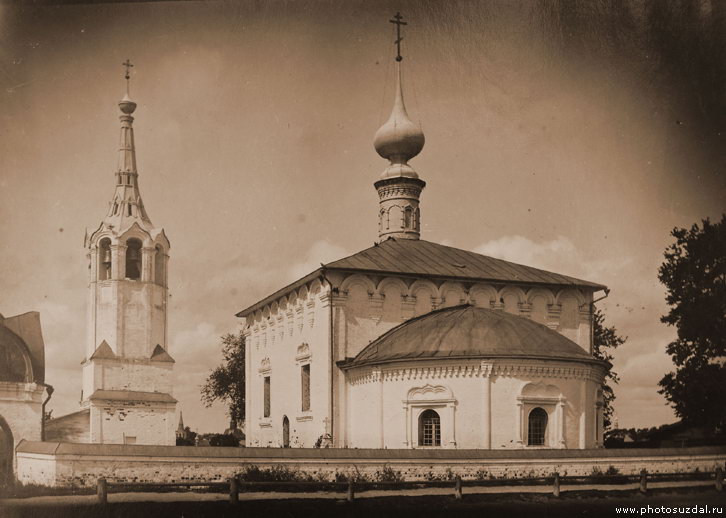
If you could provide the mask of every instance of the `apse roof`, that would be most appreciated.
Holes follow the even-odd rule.
[[[595,291],[606,288],[604,285],[468,251],[423,240],[403,239],[389,239],[345,258],[324,265],[319,269],[278,291],[240,312],[235,316],[242,317],[264,306],[291,290],[319,276],[323,269],[379,274],[389,274],[427,278],[452,279],[463,281],[478,281],[534,285],[547,285],[579,287]]]
[[[502,311],[476,307],[469,305],[463,305],[437,310],[407,321],[390,330],[369,344],[353,359],[340,366],[344,368],[401,361],[429,359],[519,358],[590,361],[599,362],[574,342],[557,332],[532,320]]]

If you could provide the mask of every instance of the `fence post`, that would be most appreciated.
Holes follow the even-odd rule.
[[[639,490],[641,494],[646,494],[647,490],[647,471],[644,467],[640,473],[640,486]]]
[[[236,505],[239,500],[239,485],[238,481],[236,477],[229,478],[229,498],[230,504]]]
[[[354,499],[354,483],[352,478],[348,478],[347,497],[347,501],[351,503]]]
[[[560,476],[559,472],[554,472],[553,477],[553,496],[559,498],[560,496]]]
[[[100,504],[103,505],[107,504],[108,500],[108,487],[107,482],[105,478],[99,478],[97,481],[97,497]]]
[[[455,480],[455,495],[454,495],[457,500],[462,498],[462,483],[460,475],[456,475]]]
[[[723,490],[723,485],[724,475],[723,471],[721,467],[717,467],[716,469],[715,476],[715,487],[717,491],[722,492]]]

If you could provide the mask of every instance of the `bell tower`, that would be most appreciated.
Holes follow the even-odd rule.
[[[167,278],[170,243],[162,228],[153,225],[145,209],[139,190],[132,116],[138,105],[129,98],[129,69],[133,66],[127,59],[125,76],[127,83],[126,94],[118,104],[120,111],[120,139],[114,191],[105,217],[95,230],[87,230],[85,240],[88,262],[88,306],[86,355],[83,361],[83,385],[81,407],[90,411],[90,442],[101,443],[175,444],[175,399],[171,396],[173,385],[172,370],[174,362],[168,351],[167,322],[168,289]]]

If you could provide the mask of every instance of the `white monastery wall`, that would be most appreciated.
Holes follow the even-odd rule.
[[[448,456],[422,450],[292,450],[249,448],[236,448],[133,446],[107,446],[105,452],[85,445],[67,445],[55,443],[22,443],[17,454],[17,476],[21,484],[37,484],[54,487],[95,487],[98,478],[103,477],[110,482],[146,482],[223,481],[242,472],[250,466],[266,469],[280,467],[307,473],[317,478],[332,480],[337,476],[363,476],[373,481],[385,468],[400,472],[404,480],[446,479],[457,474],[464,479],[513,478],[528,476],[549,476],[556,471],[562,475],[583,476],[592,474],[595,469],[605,473],[611,467],[623,474],[635,475],[645,468],[650,473],[711,472],[726,461],[726,452],[718,448],[691,448],[660,450],[569,450],[483,452],[457,451]]]

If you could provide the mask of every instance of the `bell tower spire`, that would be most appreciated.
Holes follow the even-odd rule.
[[[403,21],[400,12],[390,22],[397,26],[397,36],[395,43],[397,48],[396,63],[396,82],[394,103],[390,117],[375,134],[374,146],[379,155],[391,162],[374,184],[379,196],[379,242],[389,238],[420,239],[420,220],[419,197],[426,184],[407,162],[421,152],[425,142],[425,137],[420,127],[410,120],[404,103],[403,88],[403,57],[401,53],[401,27],[408,24]]]
[[[115,174],[116,184],[114,194],[109,205],[109,210],[104,221],[117,228],[125,227],[135,221],[145,229],[151,229],[153,226],[144,207],[139,190],[133,127],[134,116],[132,116],[138,105],[129,98],[130,68],[134,66],[127,60],[122,64],[125,68],[126,92],[123,98],[118,104],[121,114],[119,118],[121,123],[117,170]]]

